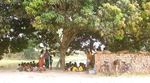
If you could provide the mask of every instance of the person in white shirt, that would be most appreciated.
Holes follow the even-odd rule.
[[[99,47],[101,47],[101,51],[104,51],[105,45],[103,44]]]

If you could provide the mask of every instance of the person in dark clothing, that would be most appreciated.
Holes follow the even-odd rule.
[[[45,62],[45,66],[47,70],[49,68],[50,60],[50,56],[48,50],[46,48],[46,52],[44,54]]]
[[[52,65],[53,61],[51,54],[49,57],[49,63],[50,69],[52,69]]]

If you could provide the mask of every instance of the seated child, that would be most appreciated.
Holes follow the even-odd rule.
[[[103,62],[105,63],[100,66],[100,70],[99,71],[109,75],[110,73],[110,67],[109,62],[105,61]]]
[[[73,63],[70,61],[68,64],[68,68],[67,69],[68,71],[72,71]]]
[[[33,71],[33,63],[31,61],[29,64],[30,71]]]
[[[83,71],[86,71],[87,69],[85,64],[83,63],[82,62]]]
[[[26,71],[27,70],[26,63],[23,63],[23,71]]]
[[[27,63],[26,66],[26,71],[29,72],[31,71],[30,67],[30,63]]]
[[[36,65],[35,61],[32,62],[32,67],[35,67]]]
[[[66,63],[65,67],[65,71],[68,71],[69,67],[69,63]]]
[[[23,71],[23,69],[21,65],[22,64],[18,64],[17,70],[22,71]]]
[[[39,71],[38,70],[38,63],[36,64],[34,64],[33,68],[33,72]]]
[[[84,71],[83,66],[82,62],[81,64],[80,62],[79,68],[79,72],[80,72]]]
[[[72,68],[73,73],[74,72],[78,72],[79,71],[77,66],[76,62],[75,62]]]

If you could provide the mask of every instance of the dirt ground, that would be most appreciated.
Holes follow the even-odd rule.
[[[130,82],[135,83],[150,82],[150,75],[145,75],[144,73],[144,76],[138,75],[137,77],[136,75],[132,76],[133,75],[127,76],[123,75],[115,76],[105,76],[100,74],[92,75],[94,74],[89,74],[85,72],[66,72],[58,70],[49,70],[41,73],[39,72],[20,72],[16,70],[18,62],[19,63],[24,62],[24,60],[1,60],[0,63],[0,83],[132,83]],[[67,56],[68,61],[78,62],[86,60],[85,57],[81,56],[80,58],[79,56],[75,58],[71,56],[69,56],[68,58]],[[58,61],[58,59],[54,57],[54,62],[56,62]],[[55,67],[55,63],[54,64]]]
[[[135,83],[148,82],[150,81],[150,77],[146,76],[143,77],[139,76],[129,76],[131,77],[123,76],[106,76],[94,75],[88,74],[85,72],[65,72],[58,70],[54,70],[42,72],[43,73],[37,72],[21,72],[14,70],[0,70],[0,83],[49,83],[47,82],[52,83],[123,83],[121,82],[126,83],[132,83],[130,82]]]

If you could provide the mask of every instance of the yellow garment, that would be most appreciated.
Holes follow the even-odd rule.
[[[79,66],[79,71],[82,72],[83,71],[83,67],[81,66]]]
[[[77,67],[73,67],[72,70],[73,72],[77,72],[78,70],[78,68]]]

